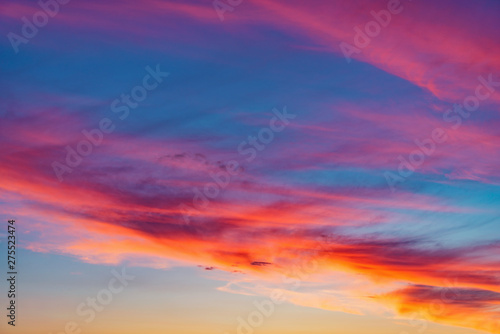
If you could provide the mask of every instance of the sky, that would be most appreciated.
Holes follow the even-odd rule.
[[[0,249],[7,254],[8,220],[16,219],[16,259],[18,267],[15,328],[2,313],[1,333],[148,333],[364,334],[500,333],[500,20],[499,0],[357,0],[353,1],[203,0],[86,0],[2,0],[0,4],[0,213]],[[8,280],[1,279],[1,309],[8,307]],[[7,255],[0,257],[3,277],[7,277]]]

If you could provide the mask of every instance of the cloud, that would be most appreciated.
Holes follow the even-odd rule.
[[[287,290],[288,301],[301,305],[354,313],[372,312],[375,305],[387,305],[404,317],[417,312],[432,321],[498,333],[499,243],[495,226],[487,233],[475,230],[476,224],[497,219],[498,209],[494,207],[499,179],[498,94],[493,96],[454,132],[442,116],[451,105],[474,93],[478,76],[498,72],[498,25],[487,9],[471,13],[466,1],[404,2],[405,10],[348,65],[336,71],[338,78],[313,73],[324,65],[325,54],[334,63],[344,59],[337,44],[353,39],[354,27],[370,20],[370,11],[384,8],[370,1],[288,1],[256,0],[233,12],[222,25],[209,3],[147,0],[143,2],[71,2],[50,22],[61,31],[78,32],[91,40],[106,39],[127,48],[157,52],[170,61],[185,54],[211,68],[209,74],[182,74],[168,95],[170,105],[153,104],[139,116],[144,123],[132,121],[109,136],[60,184],[51,166],[54,161],[64,162],[66,144],[75,147],[82,138],[82,130],[94,127],[109,105],[97,90],[90,97],[74,95],[65,86],[60,95],[43,88],[46,81],[35,82],[3,101],[7,109],[0,125],[0,167],[3,207],[26,219],[29,233],[26,240],[30,250],[70,255],[91,263],[117,264],[123,262],[158,268],[202,263],[205,271],[230,273],[255,282],[276,282],[276,276],[287,272],[305,263],[317,268],[301,278],[305,291]],[[253,110],[268,110],[267,92],[296,101],[303,118],[294,122],[250,164],[237,152],[237,145],[269,120]],[[417,171],[421,179],[395,195],[388,192],[382,178],[366,185],[355,178],[397,169],[397,156],[410,154],[416,147],[415,140],[425,140],[435,128],[447,128],[449,138]],[[186,225],[180,204],[193,205],[194,190],[215,182],[212,174],[223,171],[232,158],[241,162],[239,173],[205,208],[196,207]],[[460,187],[459,180],[473,180],[475,189],[490,197],[493,204],[457,201],[436,184],[447,182]],[[276,88],[231,81],[235,78],[261,74],[260,63],[269,63],[270,75],[285,74]],[[8,27],[19,28],[18,17],[37,11],[35,3],[22,2],[6,6],[2,14]],[[267,51],[256,63],[246,63],[256,55],[244,48],[236,50],[243,58],[220,57],[221,50],[233,50],[235,37]],[[276,33],[281,37],[280,52],[297,51],[297,58],[273,55],[267,48]],[[347,80],[350,69],[388,91]],[[64,43],[40,37],[33,49],[63,48]],[[277,65],[318,62],[319,66],[308,68],[309,75]],[[231,283],[225,289],[239,293],[267,294],[269,287],[231,290]],[[199,92],[222,99],[216,107],[207,107]],[[435,299],[443,302],[441,313],[428,311]],[[232,112],[232,85],[241,107]],[[179,99],[177,92],[191,92],[195,101]],[[180,63],[183,70],[192,68],[193,62]],[[437,236],[435,225],[447,232]],[[444,286],[451,279],[455,280],[453,288]],[[342,177],[344,170],[357,176]],[[226,64],[221,72],[214,64]]]
[[[400,315],[407,316],[414,314],[419,314],[419,317],[430,321],[434,321],[456,326],[474,328],[493,333],[498,333],[500,329],[499,314],[500,316],[500,293],[486,290],[470,289],[459,288],[450,286],[441,287],[437,286],[414,285],[375,298],[394,305]]]

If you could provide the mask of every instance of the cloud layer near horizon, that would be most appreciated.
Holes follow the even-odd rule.
[[[348,65],[338,43],[354,43],[355,28],[373,20],[370,12],[387,8],[387,1],[294,1],[254,0],[225,13],[224,23],[207,2],[148,1],[70,2],[15,56],[4,56],[10,65],[2,69],[2,116],[0,126],[2,207],[30,222],[27,236],[31,250],[72,255],[90,263],[131,263],[161,268],[173,265],[198,264],[230,272],[235,282],[247,277],[269,283],[299,263],[314,263],[318,269],[304,280],[313,284],[304,296],[290,293],[289,300],[302,305],[355,313],[371,312],[365,305],[385,305],[401,316],[417,315],[435,322],[499,333],[500,240],[499,236],[500,90],[489,91],[482,80],[500,81],[498,3],[484,0],[473,6],[466,1],[402,2],[402,10]],[[142,82],[146,67],[158,64],[171,74],[123,121],[111,109],[112,101]],[[67,146],[76,149],[84,130],[94,129],[105,116],[117,127],[59,182],[53,170],[54,161],[65,163]],[[237,147],[263,129],[283,106],[296,117],[251,159]],[[399,175],[402,157],[408,161],[414,151],[427,144],[437,128],[448,138],[433,146],[431,154],[391,192],[385,174]],[[35,2],[2,3],[2,25],[8,31],[20,30],[20,17],[39,11]],[[212,200],[196,200],[196,193],[225,180],[230,161],[238,161],[237,171]],[[450,112],[480,87],[488,95],[474,112]],[[331,282],[339,298],[324,293],[326,282]],[[363,277],[359,286],[349,284],[352,277]],[[6,38],[0,46],[11,53]]]

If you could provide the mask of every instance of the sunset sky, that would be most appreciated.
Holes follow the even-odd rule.
[[[4,0],[0,1],[0,218],[0,251],[7,252],[7,220],[16,219],[18,283],[16,327],[9,326],[3,311],[0,333],[203,334],[433,334],[500,333],[500,1],[494,0],[185,0],[58,0]],[[89,312],[88,300],[108,295],[113,298]],[[1,310],[8,306],[6,279],[1,279]],[[0,255],[3,277],[7,277],[7,255]]]

